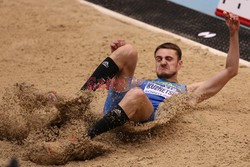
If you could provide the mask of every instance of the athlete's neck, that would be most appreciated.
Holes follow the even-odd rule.
[[[161,78],[159,79],[165,80],[171,82],[179,83],[178,82],[177,77],[173,77],[169,78]]]

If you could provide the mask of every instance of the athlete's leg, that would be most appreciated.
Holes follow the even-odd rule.
[[[116,81],[112,81],[114,82],[118,81],[119,86],[115,85],[115,87],[110,87],[117,90],[121,90],[127,86],[126,83],[126,78],[129,77],[133,77],[137,61],[137,53],[135,49],[129,44],[125,44],[117,49],[107,58],[100,64],[94,72],[81,89],[81,90],[90,89],[96,90],[98,88],[98,84],[104,84],[110,79],[116,76]],[[121,85],[122,83],[122,87],[121,89]]]
[[[127,92],[125,96],[117,106],[116,106],[109,112],[91,128],[88,132],[88,137],[92,138],[100,134],[115,128],[122,125],[128,121],[129,120],[131,120],[137,122],[144,122],[148,120],[152,114],[154,109],[150,101],[145,94],[142,89],[136,88],[134,88]]]
[[[110,91],[116,92],[123,92],[129,90],[126,88],[130,87],[127,82],[127,78],[131,78],[133,77],[136,66],[137,60],[137,53],[135,49],[129,44],[127,44],[120,47],[112,53],[110,57],[116,64],[119,68],[119,72],[117,73],[115,77],[112,81],[112,86]],[[111,92],[107,98],[107,100],[105,104],[106,107],[108,100],[116,100],[116,104],[111,104],[112,108],[108,107],[108,111],[106,111],[107,114],[100,120],[88,131],[88,135],[92,138],[102,133],[114,128],[123,125],[127,120],[128,122],[129,118],[126,113],[121,106],[117,105],[123,97],[121,98],[118,102],[115,98]],[[143,121],[144,118],[140,118],[138,112],[132,113],[131,111],[127,111],[131,114],[130,115],[133,120],[137,117]],[[127,98],[131,99],[132,97],[132,92],[128,94]],[[144,99],[142,98],[138,98],[138,102]],[[124,94],[126,93],[122,93],[122,96],[126,95]],[[140,94],[136,94],[136,96],[138,95]],[[127,102],[129,101],[128,99]],[[151,104],[149,101],[148,102]]]
[[[125,95],[128,90],[133,87],[130,81],[134,78],[133,77],[137,62],[137,53],[135,49],[129,44],[127,44],[114,51],[113,53],[110,57],[120,66],[120,71],[116,75],[111,81],[110,86],[103,110],[104,114],[106,114],[112,110],[115,106],[117,106],[122,99]]]
[[[115,79],[116,80],[118,80],[118,83],[121,84],[126,83],[123,85],[119,85],[119,87],[112,87],[117,91],[125,91],[120,89],[126,89],[128,85],[126,85],[127,80],[128,78],[132,79],[133,78],[137,62],[138,57],[137,56],[137,52],[132,45],[128,44],[127,44],[123,46],[122,46],[112,53],[110,57],[114,60],[119,67],[120,71],[116,74]]]
[[[148,120],[148,119],[152,114],[154,109],[152,104],[142,89],[138,88],[134,88],[127,92],[127,93],[124,98],[123,98],[119,104],[121,107],[125,112],[129,119],[130,120],[136,122],[144,122]]]

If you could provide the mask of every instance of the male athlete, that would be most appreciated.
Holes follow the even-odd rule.
[[[112,54],[101,63],[81,89],[83,91],[87,89],[92,89],[94,91],[105,84],[109,87],[107,99],[104,108],[105,115],[88,130],[86,139],[93,138],[98,135],[105,132],[122,125],[129,120],[142,123],[144,122],[153,121],[157,116],[156,110],[159,104],[174,94],[182,92],[191,92],[192,96],[191,101],[198,103],[211,97],[220,91],[230,79],[237,75],[239,63],[239,41],[238,43],[239,20],[237,16],[230,13],[225,13],[226,25],[228,26],[230,37],[230,44],[225,68],[213,77],[205,81],[188,85],[179,84],[177,78],[178,72],[181,68],[182,64],[181,58],[182,54],[180,49],[177,45],[170,43],[166,43],[159,45],[156,49],[154,54],[155,62],[155,68],[158,79],[152,80],[146,80],[141,83],[137,83],[137,88],[129,79],[133,78],[137,60],[137,52],[130,44],[126,44],[123,40],[117,40],[111,44],[111,48]],[[43,164],[62,164],[74,158],[74,156],[79,157],[83,152],[81,150],[75,151],[74,148],[82,145],[74,146],[79,142],[75,141],[71,141],[58,140],[56,144],[54,143],[47,142],[41,147],[37,145],[38,151],[34,150],[31,151],[29,157],[32,161]],[[49,94],[51,100],[55,102],[57,99],[54,93]],[[111,82],[109,80],[113,78]]]
[[[91,89],[95,91],[100,85],[110,83],[110,78],[113,78],[112,83],[118,80],[117,84],[113,84],[109,90],[104,109],[105,116],[95,124],[88,132],[88,137],[93,138],[102,133],[124,124],[129,120],[137,122],[142,122],[153,121],[157,116],[156,111],[159,104],[172,95],[181,92],[192,92],[193,95],[191,100],[198,103],[211,97],[220,91],[230,79],[237,75],[239,63],[239,44],[238,33],[240,26],[238,16],[224,11],[227,26],[228,26],[230,37],[230,41],[228,55],[226,61],[226,65],[224,69],[208,80],[188,85],[179,84],[177,78],[178,72],[181,68],[182,64],[181,58],[182,54],[181,50],[177,45],[170,43],[165,43],[158,46],[154,52],[155,64],[155,69],[158,79],[152,80],[147,80],[141,84],[137,84],[137,87],[128,90],[130,86],[131,82],[126,82],[129,78],[133,78],[137,61],[137,52],[130,44],[126,44],[124,40],[117,40],[111,44],[111,55],[108,57],[99,65],[90,78],[84,85],[81,90]]]

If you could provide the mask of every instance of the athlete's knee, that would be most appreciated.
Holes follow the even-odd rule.
[[[124,54],[127,58],[132,59],[137,59],[137,52],[135,48],[130,44],[125,44],[127,45],[124,45],[122,49],[124,52]]]
[[[131,100],[132,98],[134,102],[138,101],[145,97],[145,94],[143,90],[139,88],[135,88],[131,89],[127,94],[128,94],[129,97],[130,95]]]
[[[126,94],[124,98],[123,98],[121,102],[124,107],[131,106],[134,108],[132,109],[137,109],[139,105],[138,104],[142,103],[144,96],[146,96],[143,91],[142,89],[138,88],[134,88],[130,90],[126,93]],[[131,109],[131,107],[128,108]]]
[[[124,44],[126,45],[122,46],[112,53],[111,57],[115,60],[121,62],[123,62],[123,64],[129,63],[127,64],[136,63],[137,61],[137,52],[135,48],[130,44]]]
[[[130,105],[133,106],[133,110],[130,111],[129,116],[130,120],[137,122],[144,121],[145,117],[145,114],[142,108],[143,108],[143,106],[146,102],[146,96],[143,90],[139,88],[134,88],[132,89],[128,92],[130,97],[129,99],[130,101]]]
[[[137,122],[144,121],[151,115],[151,111],[153,110],[151,106],[152,106],[148,100],[146,95],[142,89],[138,88],[134,88],[127,92],[127,93],[124,98],[120,103],[130,120]]]

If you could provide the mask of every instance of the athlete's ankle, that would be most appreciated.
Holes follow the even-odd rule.
[[[129,119],[124,110],[118,105],[114,108],[114,109],[107,114],[92,127],[87,133],[88,135],[91,139],[95,137],[96,136],[113,129],[117,127],[121,126],[126,123]]]

